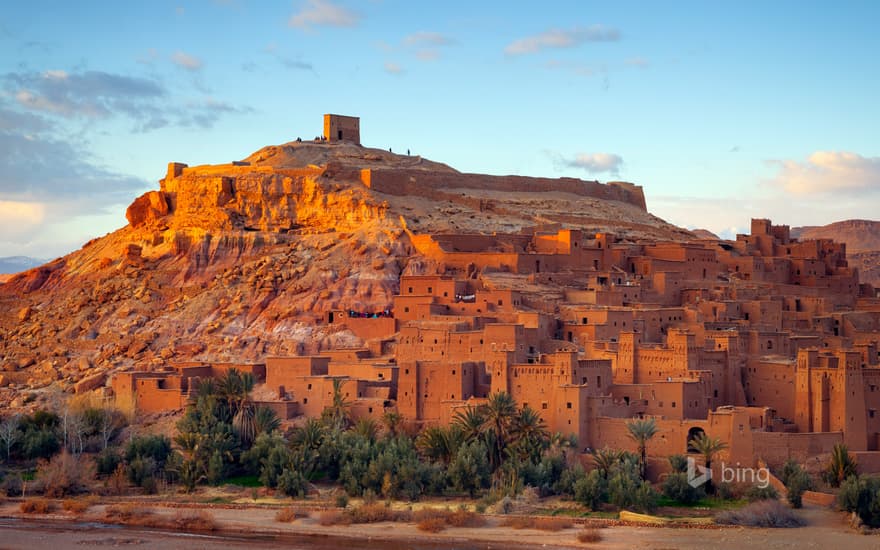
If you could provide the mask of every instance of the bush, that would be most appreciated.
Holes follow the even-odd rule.
[[[686,473],[688,464],[687,459],[684,455],[675,454],[677,455],[671,455],[667,458],[673,473]]]
[[[694,487],[690,484],[686,473],[680,473],[676,472],[668,475],[663,482],[662,486],[663,494],[667,497],[681,504],[687,505],[691,505],[697,502],[705,496],[705,492],[702,486]]]
[[[789,508],[777,500],[762,500],[750,504],[740,509],[723,511],[716,516],[716,522],[720,524],[756,527],[783,528],[798,527],[805,525],[804,520],[799,517]]]
[[[597,510],[600,504],[606,500],[608,487],[607,482],[598,469],[580,478],[575,482],[573,487],[575,500],[583,505],[590,507],[593,510]]]
[[[109,476],[113,474],[118,466],[122,463],[122,457],[115,451],[107,448],[95,457],[96,473],[101,476]]]
[[[278,478],[277,483],[277,489],[287,496],[303,498],[306,494],[308,490],[308,482],[299,470],[288,469],[283,471]]]
[[[346,508],[349,503],[349,496],[343,492],[338,494],[335,498],[335,505],[340,508]]]
[[[216,522],[211,514],[203,510],[186,510],[176,512],[175,516],[171,519],[169,526],[177,530],[190,531],[213,531],[217,529]]]
[[[321,512],[318,519],[320,525],[324,526],[343,525],[347,525],[352,523],[350,516],[340,511],[332,510]]]
[[[42,498],[29,498],[20,503],[20,512],[27,514],[46,514],[52,511],[54,507],[52,503],[48,499]]]
[[[456,510],[447,516],[446,520],[449,525],[455,527],[465,527],[472,528],[485,526],[486,520],[481,514],[465,510]]]
[[[779,497],[778,491],[773,486],[769,485],[763,487],[756,485],[751,486],[744,494],[745,498],[751,502],[755,502],[763,500],[777,500]]]
[[[435,517],[433,518],[427,518],[417,522],[417,527],[419,530],[433,533],[439,532],[445,529],[447,524],[445,519],[441,517]]]
[[[577,536],[577,540],[582,543],[591,543],[600,542],[602,539],[602,535],[599,529],[593,528],[585,528],[579,532]]]
[[[23,481],[20,475],[7,474],[0,483],[0,493],[9,497],[22,495]]]
[[[275,521],[285,523],[291,522],[299,518],[308,517],[305,513],[300,511],[293,507],[285,507],[278,511],[275,516]]]
[[[787,493],[787,499],[793,508],[802,508],[802,496],[805,491],[811,489],[812,483],[808,474],[805,471],[801,470],[791,474],[788,478],[786,485]]]
[[[62,508],[66,511],[78,514],[85,512],[88,508],[97,502],[97,497],[92,496],[87,498],[75,499],[65,499],[62,503]]]
[[[372,523],[388,521],[401,521],[410,519],[411,514],[402,511],[396,512],[389,506],[379,502],[375,502],[350,509],[347,513],[350,518],[352,523]]]
[[[838,444],[833,447],[829,463],[822,474],[823,479],[831,486],[837,487],[848,478],[857,474],[857,465],[854,459],[850,456],[847,446],[842,444]]]
[[[850,476],[842,483],[838,497],[838,504],[842,510],[856,513],[864,524],[870,527],[880,527],[880,478],[868,477]]]
[[[39,488],[49,497],[59,497],[84,492],[95,477],[95,469],[93,461],[87,457],[70,455],[66,451],[52,458],[49,462],[41,461],[37,468],[36,479]]]

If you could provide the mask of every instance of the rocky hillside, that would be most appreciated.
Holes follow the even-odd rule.
[[[243,160],[229,164],[193,167],[172,163],[157,189],[137,198],[127,210],[128,225],[62,258],[12,277],[0,287],[0,406],[44,399],[52,391],[82,391],[103,385],[109,372],[120,369],[159,367],[172,359],[259,361],[269,354],[313,352],[340,344],[358,345],[356,337],[348,331],[332,332],[320,322],[328,311],[344,308],[370,313],[390,306],[402,273],[430,273],[440,268],[415,252],[407,236],[412,232],[478,232],[511,231],[562,224],[635,237],[686,239],[692,235],[655,217],[637,205],[545,189],[517,192],[464,189],[441,193],[385,194],[364,185],[363,169],[406,170],[406,174],[448,174],[453,180],[458,172],[443,164],[345,143],[291,143],[261,149]]]
[[[862,220],[846,220],[823,226],[813,226],[792,228],[792,236],[797,238],[808,239],[826,238],[847,243],[847,254],[850,265],[858,268],[860,273],[860,279],[875,286],[880,288],[880,221]]]

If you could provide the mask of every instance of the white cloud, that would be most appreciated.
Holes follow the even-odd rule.
[[[403,74],[405,71],[399,64],[391,62],[386,62],[384,65],[384,69],[387,73],[397,75]]]
[[[771,183],[794,195],[811,195],[876,192],[880,191],[880,157],[864,157],[856,153],[843,151],[817,151],[808,156],[806,161],[786,160],[769,161],[780,170]]]
[[[454,40],[447,36],[437,32],[420,31],[406,36],[402,41],[405,46],[421,46],[425,45],[436,46],[442,46],[454,44]]]
[[[563,161],[567,166],[582,169],[590,173],[608,173],[614,175],[618,175],[623,162],[622,157],[616,154],[598,152],[600,153],[580,153],[573,159]]]
[[[176,51],[171,57],[172,62],[180,67],[189,71],[199,71],[203,66],[202,60],[194,56],[181,51]]]
[[[620,40],[620,33],[617,29],[598,24],[587,27],[578,27],[571,29],[550,29],[542,33],[516,40],[508,45],[503,52],[509,55],[520,55],[534,53],[550,48],[568,48],[575,47],[588,42],[608,42]]]
[[[288,26],[304,29],[310,29],[315,26],[354,27],[357,25],[361,17],[357,14],[343,7],[334,4],[326,0],[307,0],[306,5],[297,13],[291,16],[288,22]]]

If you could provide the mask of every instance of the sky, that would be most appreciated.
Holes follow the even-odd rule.
[[[57,257],[125,224],[124,210],[138,195],[156,188],[169,161],[211,165],[243,158],[263,146],[320,136],[324,112],[360,116],[363,144],[421,155],[465,172],[628,181],[643,186],[649,211],[679,226],[708,229],[728,239],[747,231],[754,216],[793,226],[825,224],[846,219],[880,219],[880,106],[880,3],[873,1],[530,2],[373,0],[55,1],[6,2],[0,13],[0,256]]]

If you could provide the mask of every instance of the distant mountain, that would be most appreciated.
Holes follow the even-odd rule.
[[[44,264],[46,260],[33,258],[24,256],[14,256],[10,257],[0,257],[0,274],[12,274],[27,270],[40,265]]]
[[[846,242],[848,253],[854,253],[880,251],[880,221],[862,220],[846,220],[823,226],[812,226],[791,228],[791,236],[800,239],[810,239],[831,238],[838,242]]]
[[[791,231],[792,237],[803,239],[813,239],[828,238],[847,244],[847,255],[850,266],[859,268],[861,281],[873,284],[876,287],[880,286],[880,221],[864,220],[846,220],[823,226],[795,227]]]

